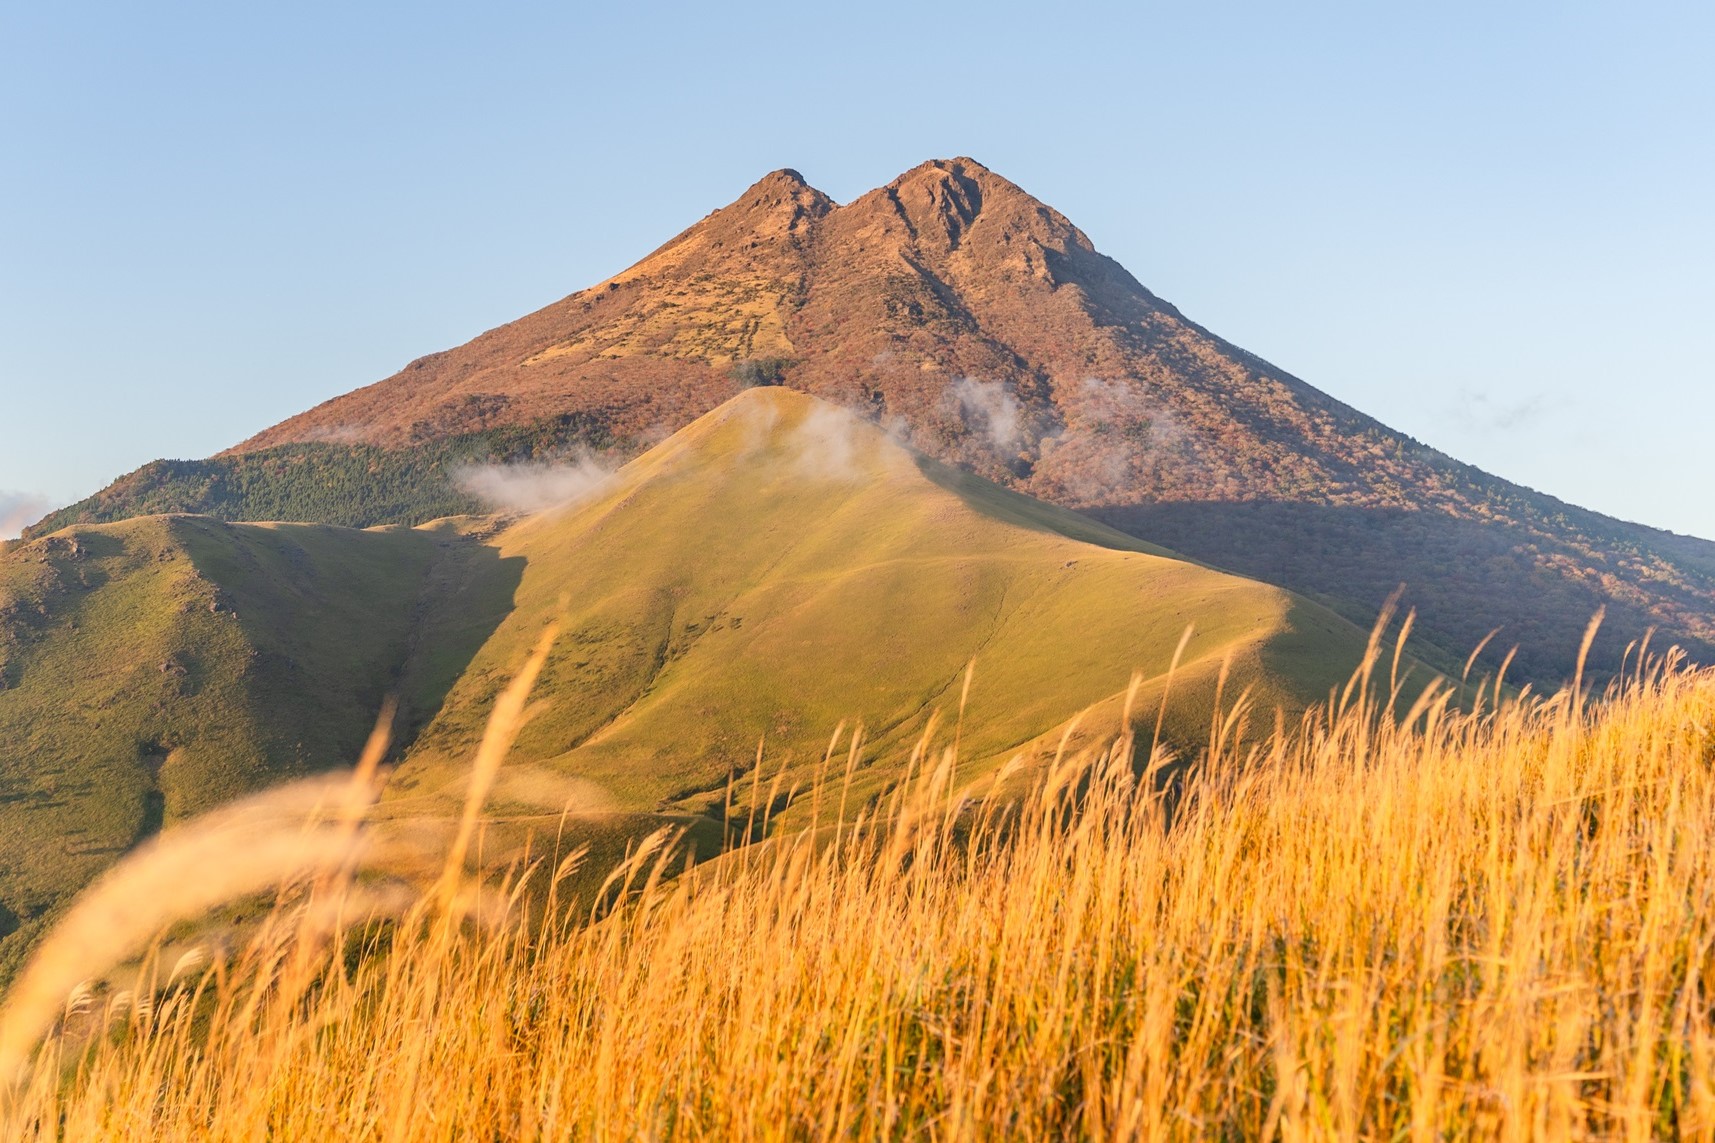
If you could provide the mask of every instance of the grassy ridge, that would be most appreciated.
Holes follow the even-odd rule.
[[[677,881],[658,881],[678,860],[673,847],[641,850],[615,874],[633,890],[597,923],[460,925],[431,899],[394,927],[360,929],[304,961],[278,956],[278,934],[193,990],[183,980],[149,1008],[86,1002],[70,1025],[108,1035],[64,1084],[51,1050],[11,1108],[18,1137],[98,1136],[111,1139],[956,1137],[961,1138],[1698,1138],[1715,1130],[1715,839],[1715,675],[1656,667],[1591,708],[1568,694],[1461,714],[1434,702],[1405,728],[1364,702],[1314,716],[1257,747],[1213,740],[1169,822],[1155,784],[1140,780],[1128,740],[1063,761],[1010,811],[986,800],[981,781],[957,796],[953,751],[919,753],[910,781],[830,844],[827,830],[779,837]]]
[[[0,976],[72,892],[162,825],[250,790],[350,758],[387,693],[402,699],[401,744],[410,748],[392,792],[400,817],[441,814],[498,691],[547,621],[568,624],[539,689],[553,705],[526,729],[498,795],[518,811],[610,813],[635,837],[668,820],[718,831],[728,776],[748,769],[763,737],[770,757],[792,762],[800,785],[837,721],[862,716],[869,729],[857,788],[868,799],[898,780],[896,767],[873,764],[903,750],[937,711],[951,711],[968,660],[981,662],[966,751],[974,766],[993,766],[1018,749],[1041,756],[1059,724],[1095,704],[1086,734],[1111,728],[1125,677],[1144,673],[1143,701],[1153,701],[1188,624],[1196,628],[1179,668],[1187,695],[1169,732],[1194,741],[1221,671],[1268,706],[1302,709],[1347,673],[1364,646],[1359,631],[1270,587],[1204,570],[1080,517],[913,456],[870,426],[798,393],[759,388],[635,462],[594,502],[526,519],[495,537],[470,522],[363,532],[316,525],[229,525],[204,517],[161,517],[60,531],[0,555],[0,752],[7,799],[0,803]]]
[[[476,657],[399,772],[394,791],[407,804],[458,783],[493,696],[547,622],[566,626],[539,687],[552,704],[522,732],[517,749],[558,799],[576,781],[586,809],[718,814],[729,774],[748,770],[762,738],[768,756],[797,766],[788,782],[806,786],[835,723],[862,717],[868,734],[857,788],[869,798],[898,778],[896,766],[871,763],[904,753],[936,710],[953,715],[968,661],[977,660],[963,750],[972,767],[996,766],[1095,704],[1089,730],[1110,729],[1130,673],[1143,674],[1142,701],[1155,701],[1186,627],[1195,629],[1179,664],[1186,695],[1169,729],[1187,741],[1201,739],[1223,662],[1233,692],[1249,686],[1265,711],[1284,705],[1290,718],[1346,678],[1364,650],[1362,631],[1267,585],[1212,572],[1086,519],[915,456],[872,426],[800,393],[768,387],[743,394],[627,467],[596,500],[522,521],[492,541],[501,554],[524,565],[514,607]]]
[[[1701,663],[1715,656],[1708,616],[1715,583],[1715,544],[1615,521],[1454,465],[1445,494],[1482,504],[1481,511],[1451,512],[1283,501],[1130,503],[1088,509],[1115,529],[1217,567],[1298,592],[1363,627],[1373,622],[1377,607],[1403,583],[1418,620],[1417,654],[1439,670],[1457,669],[1468,650],[1499,624],[1503,629],[1480,661],[1492,668],[1516,645],[1509,676],[1551,690],[1569,678],[1579,630],[1595,608],[1606,608],[1609,619],[1590,652],[1589,669],[1606,675],[1618,670],[1626,644],[1651,628],[1666,632]],[[617,426],[618,412],[591,409],[500,428],[423,439],[404,449],[331,441],[291,444],[197,461],[159,460],[128,474],[93,496],[53,513],[25,532],[35,538],[74,524],[113,522],[155,513],[197,513],[234,521],[297,520],[364,528],[389,523],[412,525],[487,509],[455,479],[462,465],[547,459],[584,447],[617,459],[640,453],[643,442]],[[958,440],[919,425],[917,441],[938,455],[962,456]]]
[[[0,975],[5,975],[61,905],[99,871],[162,827],[285,777],[350,761],[408,654],[420,587],[442,551],[432,536],[404,530],[368,533],[312,525],[230,526],[202,517],[155,517],[102,527],[73,528],[0,555]]]
[[[791,828],[833,725],[857,717],[866,725],[853,791],[863,803],[901,780],[896,760],[938,713],[954,714],[968,662],[977,663],[963,749],[974,774],[1021,753],[1036,764],[1053,753],[1062,724],[1090,707],[1074,746],[1114,730],[1129,675],[1142,674],[1137,701],[1156,703],[1177,653],[1179,697],[1165,731],[1187,743],[1203,735],[1219,681],[1291,716],[1345,677],[1364,649],[1358,629],[1268,586],[1203,569],[1088,520],[917,457],[868,424],[800,393],[758,388],[635,461],[593,500],[500,527],[472,519],[363,531],[304,524],[227,524],[204,517],[161,517],[60,531],[0,556],[0,774],[7,799],[0,802],[0,979],[73,891],[163,826],[240,794],[351,758],[387,694],[401,699],[400,765],[388,812],[422,822],[448,815],[494,698],[547,622],[566,624],[538,691],[550,706],[524,730],[495,798],[513,814],[541,813],[547,829],[570,804],[578,833],[619,845],[670,822],[717,840],[725,828],[727,779],[753,771],[759,739],[782,777],[773,828]]]

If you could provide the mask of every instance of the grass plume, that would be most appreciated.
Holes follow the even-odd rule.
[[[1021,800],[957,785],[955,752],[921,743],[903,784],[803,831],[740,847],[682,877],[670,838],[654,837],[615,872],[602,909],[456,930],[406,922],[329,945],[315,987],[258,993],[234,973],[202,985],[203,1003],[160,1004],[132,1033],[77,1050],[51,1040],[8,1110],[13,1136],[26,1139],[935,1138],[1707,1138],[1715,1115],[1715,673],[1683,670],[1671,656],[1641,665],[1603,697],[1509,698],[1499,686],[1477,710],[1431,695],[1398,720],[1366,688],[1260,741],[1217,719],[1208,750],[1169,783],[1129,738],[1059,758]],[[731,815],[770,804],[757,773]]]

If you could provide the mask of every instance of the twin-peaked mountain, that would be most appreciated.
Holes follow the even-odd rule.
[[[165,510],[206,512],[231,519],[301,518],[349,524],[412,523],[472,507],[452,477],[465,458],[547,456],[574,444],[634,453],[749,386],[778,383],[850,407],[936,458],[1198,559],[1300,591],[1363,623],[1402,582],[1428,656],[1455,665],[1494,627],[1491,664],[1517,644],[1514,676],[1552,685],[1569,674],[1581,631],[1599,606],[1608,616],[1592,660],[1599,670],[1617,668],[1626,643],[1652,629],[1703,659],[1715,658],[1715,545],[1592,514],[1480,472],[1394,431],[1201,328],[1147,290],[1061,215],[971,159],[929,162],[842,206],[790,171],[777,171],[628,270],[457,348],[416,360],[394,376],[295,416],[207,462],[155,462],[33,531]]]

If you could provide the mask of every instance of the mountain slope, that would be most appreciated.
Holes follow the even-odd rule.
[[[411,805],[441,789],[454,796],[493,697],[547,622],[561,616],[565,628],[537,687],[552,704],[522,731],[504,801],[558,812],[569,790],[586,810],[707,815],[720,811],[729,775],[750,769],[761,741],[769,776],[796,763],[792,779],[807,787],[836,724],[861,718],[869,735],[856,790],[866,796],[891,781],[933,712],[956,718],[966,663],[976,658],[961,746],[971,776],[1058,729],[1087,706],[1103,707],[1091,728],[1110,728],[1133,670],[1147,680],[1138,700],[1152,712],[1182,631],[1195,627],[1178,677],[1172,730],[1191,743],[1205,738],[1218,673],[1228,663],[1229,698],[1248,686],[1263,710],[1301,710],[1347,678],[1364,650],[1362,631],[1276,588],[1209,570],[1063,510],[1015,494],[912,453],[872,425],[826,403],[782,389],[764,387],[735,398],[627,467],[594,500],[523,520],[491,541],[503,556],[524,563],[515,606],[467,670],[398,773],[391,789]]]
[[[538,425],[567,414],[597,416],[622,451],[682,426],[750,383],[778,382],[836,401],[901,430],[920,451],[1041,498],[1086,511],[1129,533],[1311,595],[1361,622],[1403,581],[1430,649],[1453,663],[1498,625],[1491,663],[1517,641],[1521,676],[1551,685],[1566,675],[1589,615],[1605,605],[1609,619],[1592,657],[1598,671],[1616,668],[1625,644],[1653,626],[1703,659],[1715,658],[1715,545],[1605,518],[1487,475],[1394,432],[1192,323],[1095,248],[1067,219],[969,158],[927,163],[844,206],[780,170],[618,276],[265,431],[171,487],[180,507],[201,508],[194,485],[286,447],[374,448],[406,465],[417,449],[449,438]],[[120,517],[145,502],[121,491],[56,514],[51,523]],[[446,496],[432,481],[388,519],[419,520]],[[253,518],[273,497],[259,490],[220,501],[219,512]]]
[[[965,779],[1018,753],[1039,762],[1082,710],[1084,737],[1114,732],[1132,672],[1143,674],[1137,710],[1156,712],[1181,632],[1195,627],[1174,680],[1166,734],[1189,749],[1204,741],[1223,674],[1228,702],[1248,689],[1267,729],[1276,706],[1296,713],[1346,679],[1365,648],[1361,630],[1277,588],[1212,571],[1082,517],[936,463],[841,408],[777,387],[745,392],[622,469],[589,500],[509,523],[474,518],[366,531],[307,524],[228,524],[197,516],[160,516],[66,530],[0,551],[0,978],[75,890],[153,832],[243,792],[353,759],[386,693],[401,697],[400,764],[388,793],[391,814],[430,825],[462,796],[467,763],[497,694],[549,621],[564,627],[535,695],[549,705],[522,732],[494,799],[501,813],[620,842],[671,821],[705,837],[721,829],[727,777],[751,770],[762,741],[765,769],[807,786],[834,727],[858,719],[868,729],[852,789],[854,809],[895,781],[934,714],[957,720],[966,664],[976,661],[961,743]]]
[[[360,532],[314,525],[234,526],[198,517],[151,517],[113,525],[69,529],[0,553],[0,976],[67,898],[119,855],[168,824],[287,777],[350,762],[390,691],[404,692],[407,722],[433,712],[450,680],[427,667],[404,669],[418,653],[423,608],[433,606],[450,549],[472,547],[425,531]],[[439,637],[443,654],[469,653],[486,631],[475,637]],[[460,584],[485,580],[460,564]]]
[[[31,536],[42,536],[76,523],[107,523],[143,515],[195,512],[226,520],[310,521],[360,528],[392,523],[415,525],[444,517],[485,512],[485,504],[460,484],[459,477],[473,467],[559,457],[569,451],[631,455],[638,450],[635,440],[615,438],[599,412],[562,414],[518,425],[436,439],[403,451],[351,443],[315,442],[294,443],[201,461],[155,461],[131,473],[80,504],[51,514],[30,529]]]

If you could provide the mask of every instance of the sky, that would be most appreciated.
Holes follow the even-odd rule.
[[[609,276],[781,166],[845,202],[928,158],[971,155],[1057,208],[1149,287],[1197,322],[1411,436],[1508,479],[1622,518],[1715,539],[1715,47],[1715,6],[1705,2],[1356,4],[1296,3],[435,4],[36,4],[3,0],[0,25],[0,536],[152,459],[204,457],[288,416]]]

